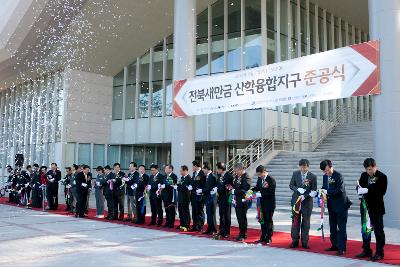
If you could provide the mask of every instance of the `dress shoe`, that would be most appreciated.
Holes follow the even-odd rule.
[[[256,241],[254,242],[256,243],[261,243],[265,242],[265,239],[260,239]]]
[[[344,251],[340,250],[338,250],[335,255],[338,256],[342,256],[346,253]]]
[[[355,257],[358,258],[371,258],[372,256],[372,251],[367,251],[363,250],[361,253],[356,255]]]
[[[338,251],[338,248],[333,246],[327,249],[324,250],[328,252],[333,251]]]
[[[293,248],[297,248],[298,247],[298,243],[296,242],[294,242],[288,247]]]
[[[203,231],[202,234],[206,235],[210,235],[213,233],[210,231]]]
[[[237,237],[236,236],[236,241],[243,241],[244,239],[244,237],[240,235]]]
[[[383,255],[375,254],[372,258],[371,256],[371,261],[378,261],[383,260],[384,256]]]
[[[309,248],[308,244],[303,243],[302,246],[304,249],[310,249],[310,246]]]
[[[268,239],[264,242],[268,245],[272,243],[272,239]]]

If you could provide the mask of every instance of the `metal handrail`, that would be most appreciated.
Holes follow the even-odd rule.
[[[276,150],[289,151],[303,150],[303,144],[307,146],[307,151],[314,151],[337,126],[344,123],[353,123],[363,121],[370,121],[369,113],[365,112],[362,114],[355,109],[343,106],[339,106],[323,120],[320,120],[318,124],[311,132],[299,131],[294,128],[276,126],[270,127],[263,133],[263,138],[257,139],[253,141],[232,158],[227,164],[228,171],[233,172],[234,165],[239,162],[243,164],[245,168],[250,168],[255,163],[272,151]],[[297,141],[300,146],[295,146]],[[298,135],[298,141],[295,139]]]

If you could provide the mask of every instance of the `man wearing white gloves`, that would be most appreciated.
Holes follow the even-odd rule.
[[[47,174],[48,183],[47,192],[49,210],[57,210],[58,208],[58,192],[59,186],[58,184],[61,179],[61,172],[59,171],[56,163],[51,163],[51,170],[48,171]]]
[[[150,225],[156,225],[161,226],[163,222],[163,215],[162,202],[161,195],[157,195],[157,192],[160,188],[162,192],[161,187],[163,183],[163,175],[159,173],[159,169],[158,165],[154,164],[150,166],[151,172],[151,176],[150,176],[148,188],[147,188],[150,193],[149,197],[150,201],[151,211],[151,220]]]
[[[176,207],[175,205],[177,200],[175,199],[174,198],[174,192],[177,182],[177,177],[175,173],[173,172],[174,168],[173,165],[169,164],[165,166],[165,172],[166,174],[162,182],[164,186],[161,196],[163,201],[165,211],[166,215],[166,221],[164,227],[174,228],[175,219]],[[175,196],[176,198],[176,193]]]
[[[299,170],[293,172],[289,187],[293,192],[291,202],[291,206],[295,205],[296,201],[301,197],[301,209],[298,216],[297,220],[292,219],[292,223],[291,234],[292,242],[290,246],[292,248],[298,247],[300,236],[300,229],[301,231],[301,236],[302,248],[309,249],[308,241],[309,239],[310,219],[313,207],[313,197],[315,197],[317,193],[317,178],[314,174],[309,171],[309,161],[306,159],[301,159],[299,162]]]
[[[384,231],[383,216],[385,213],[384,196],[387,189],[387,176],[377,169],[376,161],[372,158],[366,158],[363,165],[366,171],[362,173],[358,182],[359,186],[357,189],[358,193],[365,200],[366,206],[376,239],[376,252],[374,257],[370,246],[371,240],[371,232],[367,233],[363,233],[363,252],[355,256],[358,258],[366,258],[371,257],[372,262],[384,259],[385,234]],[[361,223],[363,223],[364,209],[362,202],[360,203]]]
[[[337,251],[336,256],[342,256],[346,253],[347,233],[346,227],[347,227],[348,210],[352,203],[347,196],[343,179],[343,176],[333,168],[332,162],[329,160],[325,160],[320,163],[320,170],[324,173],[322,190],[325,190],[327,197],[327,203],[329,215],[330,235],[331,247],[325,250],[328,251]]]
[[[182,165],[180,169],[180,173],[181,177],[177,182],[178,200],[178,208],[179,212],[180,224],[177,229],[183,229],[184,231],[188,229],[190,225],[190,210],[189,212],[190,197],[192,188],[191,184],[192,180],[189,174],[188,168],[186,165]]]
[[[229,202],[229,192],[228,188],[233,188],[233,175],[226,171],[226,167],[225,163],[219,162],[216,165],[218,177],[217,182],[218,203],[219,211],[220,224],[219,227],[219,235],[225,238],[230,235],[231,219],[231,209],[232,205]]]
[[[193,223],[190,231],[195,232],[201,232],[204,225],[204,199],[202,194],[202,190],[205,184],[205,175],[202,169],[199,161],[196,160],[192,162],[193,175],[192,176],[192,182],[190,186],[191,195],[192,215],[192,219]]]
[[[87,198],[88,190],[90,186],[88,172],[89,174],[89,166],[83,164],[82,168],[83,170],[77,174],[76,179],[76,185],[78,198],[77,201],[76,213],[75,217],[84,217],[84,215],[86,203]]]
[[[129,172],[126,178],[126,187],[127,203],[128,211],[126,221],[132,221],[132,223],[138,223],[137,214],[136,202],[135,195],[136,192],[139,175],[140,174],[136,171],[137,165],[135,162],[130,162],[129,167]],[[133,219],[132,216],[132,212],[133,214]]]
[[[207,229],[202,233],[208,235],[214,234],[217,231],[216,226],[216,211],[217,199],[216,195],[217,191],[217,183],[216,178],[213,174],[210,166],[208,162],[204,162],[202,169],[206,176],[205,186],[202,190],[203,195],[206,207],[207,223]]]
[[[104,194],[104,189],[107,185],[104,169],[102,166],[98,166],[96,169],[97,174],[96,178],[95,187],[96,210],[96,218],[104,218],[104,203],[105,199]]]
[[[276,186],[276,182],[274,178],[270,176],[264,166],[261,165],[256,168],[256,172],[258,177],[256,185],[251,191],[256,192],[256,197],[260,199],[260,206],[261,211],[259,215],[263,217],[259,219],[261,227],[261,234],[260,239],[256,242],[260,243],[264,242],[269,245],[272,241],[273,229],[273,215],[276,207],[275,192]]]
[[[242,201],[245,199],[246,193],[251,187],[251,180],[250,176],[246,173],[244,165],[241,163],[236,163],[234,166],[235,177],[234,179],[232,192],[231,192],[236,200],[235,208],[236,216],[238,221],[239,227],[240,232],[236,239],[238,241],[242,241],[247,238],[247,230],[248,226],[247,215],[248,205],[247,201]]]

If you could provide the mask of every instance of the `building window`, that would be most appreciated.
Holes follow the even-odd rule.
[[[117,145],[108,145],[107,154],[107,164],[111,166],[112,167],[115,162],[116,164],[119,160],[119,146]]]
[[[247,69],[260,66],[262,65],[261,60],[261,33],[260,29],[256,29],[252,30],[246,30],[245,33],[244,57],[244,62],[246,70]]]
[[[75,148],[76,144],[74,143],[67,143],[65,146],[65,166],[72,166],[75,162],[76,164],[75,155]],[[34,162],[34,159],[32,159],[32,162]]]
[[[91,151],[90,144],[79,143],[78,146],[78,164],[80,165],[85,164],[90,166],[91,162]]]
[[[212,36],[212,45],[211,43],[212,52],[211,61],[212,59],[211,66],[211,72],[212,74],[219,73],[223,73],[224,71],[224,39],[223,35]]]
[[[149,68],[150,57],[149,53],[146,53],[140,60],[140,81],[139,108],[139,117],[141,118],[145,118],[149,117],[149,74],[150,66]]]
[[[241,28],[241,0],[229,0],[228,3],[228,48],[227,62],[226,71],[235,71],[241,69],[241,32],[240,34]]]
[[[121,146],[121,153],[120,158],[121,160],[120,165],[121,163],[121,168],[125,170],[129,169],[129,164],[132,160],[132,146],[128,146],[125,145]]]
[[[166,55],[167,53],[166,74],[165,86],[166,88],[166,101],[165,106],[166,112],[166,116],[171,116],[172,114],[173,91],[172,81],[173,75],[173,52],[174,54],[173,45],[171,44],[167,44],[167,48]]]
[[[161,45],[154,48],[153,57],[153,81],[152,88],[153,86],[152,105],[152,117],[161,117],[163,114],[163,102],[164,97],[163,78],[163,57],[164,59],[163,42]]]
[[[113,95],[112,114],[112,119],[115,120],[120,120],[122,119],[123,105],[123,86],[117,86],[113,87]]]
[[[102,144],[94,144],[93,151],[93,165],[92,167],[94,168],[98,166],[104,166],[105,164],[105,146]]]
[[[125,119],[131,119],[135,118],[135,108],[136,86],[136,73],[137,69],[136,66],[136,62],[134,62],[127,67],[127,83],[126,87],[125,106]]]

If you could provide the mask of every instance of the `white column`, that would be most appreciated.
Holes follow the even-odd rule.
[[[398,158],[398,151],[400,151],[400,144],[398,141],[398,133],[400,130],[400,107],[398,103],[400,99],[400,77],[398,74],[400,70],[400,1],[396,0],[388,0],[384,1],[376,0],[369,0],[369,11],[370,33],[371,39],[380,39],[380,73],[382,90],[382,94],[374,97],[373,108],[374,136],[374,153],[379,167],[388,177],[388,189],[385,197],[386,207],[386,214],[384,218],[386,226],[400,227],[400,192],[398,172],[400,165]]]
[[[196,55],[195,51],[196,17],[196,0],[175,0],[174,15],[174,50],[173,73],[173,80],[181,80],[194,77],[196,68],[195,59]],[[192,116],[187,118],[177,118],[173,119],[172,126],[173,132],[171,140],[171,162],[176,168],[184,164],[190,167],[195,155],[195,146],[194,125]]]

